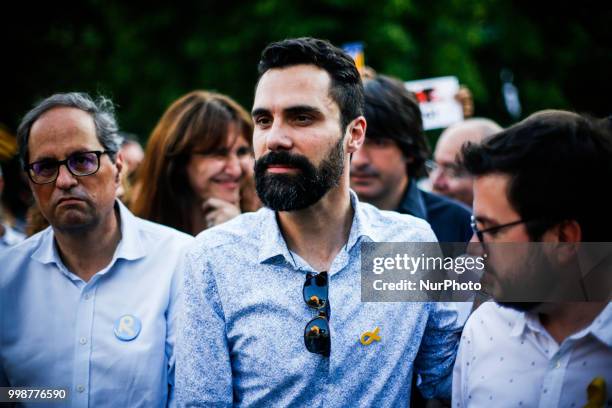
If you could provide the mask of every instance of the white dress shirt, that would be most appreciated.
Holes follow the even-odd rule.
[[[587,387],[600,381],[596,378],[604,379],[604,387],[599,386],[599,394],[606,388],[608,406],[612,405],[612,304],[608,304],[589,326],[568,337],[559,345],[542,326],[537,316],[502,307],[492,302],[487,302],[479,307],[468,320],[463,333],[453,375],[453,407],[584,407],[588,400]]]

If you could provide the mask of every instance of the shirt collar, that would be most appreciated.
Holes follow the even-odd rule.
[[[121,234],[121,239],[116,249],[111,265],[118,259],[135,260],[143,257],[147,254],[141,239],[136,217],[117,199],[114,207],[119,210],[119,215]],[[49,227],[43,231],[39,246],[32,255],[32,259],[44,264],[55,263],[61,269],[65,268],[55,244],[54,235],[52,227]]]
[[[40,242],[38,246],[31,256],[34,260],[44,264],[55,263],[59,266],[63,265],[60,258],[55,246],[54,241],[54,237],[53,230],[51,225],[41,232]]]
[[[291,264],[297,269],[294,260],[290,253],[286,242],[279,227],[276,212],[264,207],[261,211],[263,212],[262,223],[260,226],[261,235],[264,239],[260,248],[258,260],[259,263],[272,262],[274,258],[283,257],[287,263]],[[355,192],[351,190],[350,195],[351,206],[354,208],[354,214],[348,239],[344,249],[348,252],[358,243],[362,237],[367,237],[371,240],[374,240],[373,231],[370,226],[364,213],[362,204],[360,204]]]
[[[588,327],[570,336],[571,337],[578,335],[580,332],[580,337],[589,333],[590,333],[609,347],[612,347],[612,303],[608,303],[606,306]],[[515,323],[510,333],[510,336],[515,337],[520,337],[524,332],[527,327],[534,332],[540,332],[544,330],[537,316],[533,314],[521,312],[517,312]]]
[[[402,213],[407,213],[421,219],[427,219],[428,214],[426,206],[421,192],[418,188],[417,183],[414,182],[412,178],[409,181],[406,191],[402,200],[399,206],[398,211]]]
[[[280,229],[276,215],[276,212],[268,208],[262,208],[262,220],[259,229],[261,232],[262,242],[259,253],[258,259],[258,263],[271,262],[278,257],[283,257],[286,262],[294,264],[285,240]]]
[[[350,190],[350,194],[351,204],[354,210],[354,215],[345,250],[349,251],[360,242],[362,238],[366,238],[370,241],[379,241],[378,237],[377,237],[370,221],[364,207],[364,204],[360,203],[357,195],[354,191]]]
[[[119,209],[122,239],[120,241],[115,254],[117,259],[135,260],[142,258],[146,255],[146,248],[141,238],[138,218],[134,216],[120,200],[116,200],[116,205]]]
[[[526,313],[520,312],[516,312],[516,317],[511,331],[510,332],[510,336],[513,337],[520,337],[524,332],[527,325],[527,318]]]
[[[608,347],[612,347],[612,303],[608,303],[601,313],[597,316],[589,327],[589,331],[597,338],[603,343],[607,345]]]

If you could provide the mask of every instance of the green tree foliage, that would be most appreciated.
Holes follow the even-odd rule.
[[[601,115],[612,114],[612,83],[608,78],[612,62],[610,24],[612,9],[556,3],[501,0],[440,0],[433,2],[418,0],[351,1],[345,0],[319,0],[289,2],[278,0],[231,1],[190,1],[179,4],[140,2],[104,2],[100,0],[83,0],[73,4],[51,4],[35,6],[25,2],[6,15],[2,26],[3,50],[2,100],[0,104],[0,121],[14,129],[20,118],[35,101],[55,92],[79,90],[111,96],[116,103],[121,128],[139,134],[144,141],[169,103],[192,89],[210,89],[229,94],[250,109],[257,75],[256,67],[260,51],[270,41],[297,36],[314,36],[328,39],[338,45],[353,41],[363,41],[366,47],[366,63],[378,71],[406,80],[454,74],[474,93],[477,115],[491,117],[506,125],[510,123],[501,94],[500,69],[510,69],[520,93],[524,115],[544,108],[561,108]]]

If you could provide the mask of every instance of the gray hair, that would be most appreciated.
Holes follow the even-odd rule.
[[[69,93],[57,93],[41,101],[23,117],[17,131],[18,151],[21,162],[24,167],[28,164],[29,158],[28,144],[31,128],[41,115],[50,110],[57,107],[69,107],[79,109],[88,113],[91,115],[95,125],[97,138],[105,150],[109,152],[108,154],[113,162],[122,142],[122,138],[118,133],[118,127],[114,111],[114,105],[110,99],[100,96],[94,101],[87,93],[71,92]]]

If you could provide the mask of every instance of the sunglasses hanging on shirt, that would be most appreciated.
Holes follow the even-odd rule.
[[[328,272],[324,271],[317,274],[311,273],[307,274],[303,289],[303,297],[305,302],[309,307],[318,311],[318,316],[309,321],[306,326],[304,332],[304,341],[307,351],[329,357],[331,345],[329,324],[330,314],[328,276]]]

